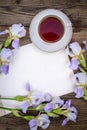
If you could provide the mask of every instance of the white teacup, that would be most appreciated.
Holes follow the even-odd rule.
[[[32,21],[30,25],[30,29],[29,29],[31,41],[39,48],[42,50],[49,52],[52,52],[57,51],[63,48],[70,42],[72,35],[72,25],[68,17],[62,12],[58,10],[54,9],[47,9],[43,11],[42,11],[35,16]],[[61,24],[64,31],[61,38],[59,39],[57,39],[53,41],[48,40],[48,41],[45,40],[40,36],[39,29],[42,23],[42,22],[46,22],[44,21],[50,18],[52,18],[58,20],[58,23],[60,20],[60,24]],[[51,22],[51,25],[49,20],[49,24],[48,26],[51,28],[53,28],[55,32],[54,33],[57,31],[57,30],[53,22],[53,26]],[[49,27],[48,29],[48,31],[47,29],[45,29],[49,32]],[[50,38],[52,36],[51,34]],[[58,26],[57,27],[59,30]],[[45,26],[47,27],[47,25]]]

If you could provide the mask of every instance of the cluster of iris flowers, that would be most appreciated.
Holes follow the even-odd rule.
[[[50,124],[50,117],[55,117],[64,116],[65,118],[62,123],[62,126],[65,126],[69,120],[73,120],[71,121],[76,122],[77,116],[78,113],[76,108],[73,106],[71,106],[71,100],[65,101],[59,97],[58,96],[54,97],[49,93],[42,94],[41,92],[37,91],[31,90],[29,83],[27,83],[26,86],[27,95],[20,96],[20,95],[11,98],[1,97],[0,96],[0,100],[13,100],[17,102],[21,102],[21,106],[16,108],[9,108],[1,106],[0,105],[0,109],[8,110],[12,112],[14,116],[22,118],[28,121],[29,121],[29,126],[31,130],[37,130],[38,127],[40,127],[44,129],[48,128]],[[74,75],[73,79],[72,79],[75,84],[75,88],[74,91],[76,94],[75,98],[81,98],[83,97],[86,101],[87,99],[87,60],[85,54],[87,50],[87,45],[86,41],[83,41],[83,46],[82,48],[78,42],[74,42],[68,45],[66,49],[66,53],[70,56],[70,63],[69,67],[74,71],[75,69],[76,73]],[[26,35],[26,31],[23,25],[21,24],[13,24],[9,29],[2,32],[0,32],[0,35],[9,34],[9,35],[5,43],[1,44],[0,45],[0,72],[6,74],[8,74],[9,70],[9,64],[13,59],[14,55],[12,50],[10,48],[11,45],[14,49],[18,49],[20,45],[18,40]],[[31,115],[27,113],[29,111],[35,111],[38,113],[37,116]]]
[[[12,50],[10,49],[11,45],[14,49],[18,49],[20,45],[19,43],[19,39],[25,36],[26,35],[26,31],[23,25],[22,27],[22,24],[14,24],[7,30],[3,30],[5,31],[0,32],[0,35],[3,35],[8,34],[9,35],[5,42],[6,43],[0,43],[0,72],[6,74],[8,74],[9,70],[9,64],[13,59],[14,55]]]

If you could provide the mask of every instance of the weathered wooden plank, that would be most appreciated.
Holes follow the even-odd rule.
[[[73,26],[73,34],[71,42],[72,41],[77,41],[81,43],[82,43],[83,39],[87,41],[87,0],[0,0],[0,31],[4,30],[5,29],[15,23],[21,23],[25,25],[26,27],[27,33],[26,37],[25,37],[20,40],[20,44],[23,45],[27,44],[31,42],[30,39],[29,34],[28,32],[30,23],[33,17],[39,12],[44,9],[51,8],[59,9],[63,11],[63,12],[67,14],[72,22]],[[86,130],[87,128],[87,102],[82,99],[75,99],[75,94],[71,93],[72,94],[62,96],[65,100],[71,98],[72,100],[72,104],[75,105],[78,110],[78,116],[77,123],[75,123],[69,122],[67,126],[65,127],[61,127],[60,123],[61,124],[63,118],[62,116],[60,120],[58,119],[51,119],[52,121],[50,127],[49,126],[48,130],[70,130]],[[29,130],[28,126],[28,122],[25,121],[19,118],[17,118],[13,117],[11,114],[0,118],[0,130]],[[0,36],[0,43],[4,42],[7,36],[8,35],[3,35],[5,36]],[[39,130],[41,130],[40,128]]]
[[[43,5],[42,7],[40,6],[37,7],[33,6],[30,7],[30,5],[25,7],[26,6],[20,6],[22,7],[11,5],[13,6],[0,6],[0,25],[9,25],[15,23],[13,22],[17,23],[21,22],[22,23],[27,26],[28,26],[34,16],[39,12],[44,9],[50,8],[56,8],[61,10],[67,15],[68,15],[73,24],[74,27],[79,27],[77,28],[83,27],[87,27],[87,5],[85,4],[84,6],[80,5],[81,6],[74,6],[70,7],[72,6],[66,8],[62,7],[60,8],[53,6],[51,7],[51,4],[50,7],[47,7]]]
[[[53,5],[51,6],[63,7],[61,6],[65,7],[72,6],[76,5],[74,6],[79,5],[85,5],[87,2],[86,0],[74,0],[76,1],[70,0],[60,0],[62,1],[56,0],[0,0],[0,6],[8,5],[9,6],[13,5],[26,6],[28,5],[33,6],[31,5],[35,6],[39,6],[37,7],[41,6],[45,5],[43,6],[48,6]]]

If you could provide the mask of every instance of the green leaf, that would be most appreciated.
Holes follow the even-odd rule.
[[[3,45],[4,44],[0,43],[0,52],[1,52]]]
[[[81,54],[81,59],[79,59],[81,64],[85,69],[86,67],[86,60],[83,54]]]
[[[86,100],[87,100],[87,96],[82,97]]]
[[[15,96],[13,99],[17,101],[21,101],[20,102],[25,100],[26,96]]]
[[[87,96],[87,90],[85,88],[84,95]]]
[[[64,114],[63,113],[62,109],[60,108],[58,108],[54,110],[53,109],[53,113],[60,115]]]
[[[2,62],[0,58],[0,67],[2,64]]]
[[[41,104],[35,108],[37,109],[35,110],[43,110],[45,105],[46,104]]]
[[[22,116],[23,119],[28,120],[28,121],[33,119],[35,117],[33,116]]]
[[[5,42],[4,47],[6,47],[10,46],[12,40],[9,36]]]
[[[59,115],[52,112],[47,112],[48,116],[51,117],[59,117]]]
[[[20,115],[18,110],[12,110],[13,115],[17,117],[21,117],[21,115]]]

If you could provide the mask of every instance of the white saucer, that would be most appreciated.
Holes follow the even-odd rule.
[[[30,25],[29,34],[30,32],[30,37],[32,41],[32,43],[33,43],[39,48],[44,51],[51,52],[57,51],[63,48],[70,42],[72,35],[72,25],[68,17],[62,12],[58,10],[54,9],[47,9],[43,11],[42,11],[35,16],[32,21]],[[62,38],[58,41],[52,44],[47,44],[47,42],[43,41],[39,35],[38,31],[38,27],[42,19],[46,17],[48,17],[51,16],[55,17],[59,19],[63,22],[64,28],[64,34]]]

